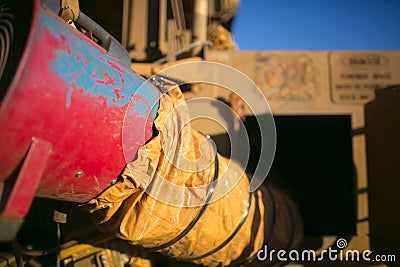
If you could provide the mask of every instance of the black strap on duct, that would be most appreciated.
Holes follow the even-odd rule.
[[[274,231],[276,219],[276,206],[274,197],[268,186],[266,185],[265,187],[267,192],[270,199],[270,203],[266,203],[265,203],[263,199],[261,200],[263,203],[266,208],[266,205],[269,204],[271,205],[271,224],[268,230],[264,243],[261,247],[260,249],[264,247],[265,244],[268,244],[272,236],[273,231]],[[251,256],[247,259],[243,259],[243,260],[237,263],[236,262],[231,265],[233,266],[242,266],[243,264],[247,264],[252,262],[253,261],[257,258],[257,251],[255,254]],[[258,229],[259,225],[256,226],[255,229]],[[258,224],[262,223],[261,220]]]
[[[165,244],[152,248],[145,248],[149,251],[155,251],[163,249],[172,245],[177,242],[187,234],[194,226],[203,214],[211,199],[215,189],[217,183],[218,173],[218,155],[216,155],[215,160],[215,168],[213,182],[212,187],[207,198],[205,203],[202,208],[196,216],[186,228],[177,237],[170,241]],[[230,236],[223,242],[219,245],[210,251],[202,255],[192,258],[180,258],[177,260],[190,262],[202,259],[211,255],[215,253],[227,245],[236,235],[240,230],[247,218],[251,207],[253,194],[249,192],[249,196],[246,208],[244,212],[242,217],[237,226]]]
[[[219,169],[219,165],[218,154],[216,154],[214,163],[214,175],[210,190],[204,204],[200,210],[194,218],[189,224],[180,234],[170,241],[164,244],[151,248],[145,248],[146,250],[151,251],[155,251],[163,249],[168,247],[172,245],[177,242],[185,236],[194,226],[204,213],[208,205],[211,200],[217,184]]]
[[[249,192],[249,196],[247,205],[242,217],[238,225],[229,237],[223,242],[218,246],[210,251],[202,255],[193,258],[185,259],[180,259],[178,260],[189,261],[193,261],[202,259],[211,255],[218,251],[224,247],[234,238],[241,228],[246,220],[251,206],[252,200],[252,193]]]

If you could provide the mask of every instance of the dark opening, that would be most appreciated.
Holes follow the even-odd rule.
[[[1,102],[14,76],[22,56],[25,47],[29,32],[32,18],[33,1],[29,0],[22,1],[8,0],[0,0],[0,100]]]
[[[277,139],[276,153],[270,173],[265,183],[275,184],[285,191],[297,204],[303,220],[306,236],[327,235],[348,235],[355,234],[356,216],[355,188],[356,184],[355,173],[352,156],[351,117],[347,115],[322,116],[275,116]],[[251,147],[250,160],[247,171],[252,173],[258,163],[258,158],[260,151],[260,135],[255,117],[247,117],[245,124],[249,137]]]

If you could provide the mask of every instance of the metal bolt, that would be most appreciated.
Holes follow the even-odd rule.
[[[112,185],[113,185],[117,182],[116,179],[114,179],[109,183]]]
[[[82,171],[78,171],[75,175],[76,178],[79,178],[83,176],[83,172]]]

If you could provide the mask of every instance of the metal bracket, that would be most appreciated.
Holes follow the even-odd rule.
[[[4,242],[11,241],[17,233],[30,207],[40,180],[46,167],[47,162],[52,151],[52,145],[48,142],[34,137],[25,157],[21,163],[19,169],[1,185],[0,216],[0,229],[3,229],[0,233],[0,242]]]

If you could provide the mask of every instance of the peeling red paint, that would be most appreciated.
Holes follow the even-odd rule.
[[[120,92],[123,92],[119,89],[117,88],[116,87],[113,91],[116,96],[118,100],[123,99],[125,99],[125,96],[121,95],[120,96]]]
[[[126,74],[126,71],[120,68],[120,66],[113,62],[109,60],[106,60],[107,63],[113,68],[117,70],[118,70],[118,72],[122,74]]]
[[[145,97],[139,95],[132,97],[132,103],[128,97],[138,86],[131,81],[137,78],[137,74],[133,75],[116,63],[112,62],[103,50],[47,10],[41,10],[41,16],[47,16],[38,27],[38,34],[30,35],[32,45],[29,52],[21,77],[7,93],[7,102],[2,102],[0,121],[0,177],[7,177],[24,156],[33,136],[40,138],[52,144],[54,148],[39,186],[37,195],[71,201],[84,202],[93,197],[109,185],[111,179],[116,178],[126,163],[122,146],[122,127],[126,117],[132,139],[128,149],[133,154],[152,134],[150,108]],[[103,83],[108,84],[110,88],[96,86],[96,75],[102,76],[105,71]],[[80,178],[75,177],[76,171],[83,171],[84,175]],[[86,68],[86,64],[95,65],[96,69]],[[126,115],[126,110],[133,106],[132,113]],[[125,82],[133,87],[125,90]],[[119,102],[118,105],[111,105],[108,101]],[[98,55],[102,54],[107,58],[107,62]],[[66,105],[66,100],[70,98],[70,106]],[[156,89],[148,88],[155,95]],[[115,72],[107,72],[107,68]],[[80,51],[79,47],[87,50]]]
[[[104,76],[106,79],[106,85],[115,85],[114,79],[111,78],[107,72],[106,73],[105,71]]]
[[[87,59],[84,55],[80,55],[76,53],[75,57],[76,59],[76,60],[80,61],[78,60],[83,60],[84,65],[86,66],[88,63]]]
[[[115,85],[115,83],[114,79],[111,78],[107,72],[104,72],[103,75],[105,78],[104,80],[99,80],[101,79],[96,80],[96,83],[100,84],[109,85]],[[92,75],[93,77],[93,74]]]

